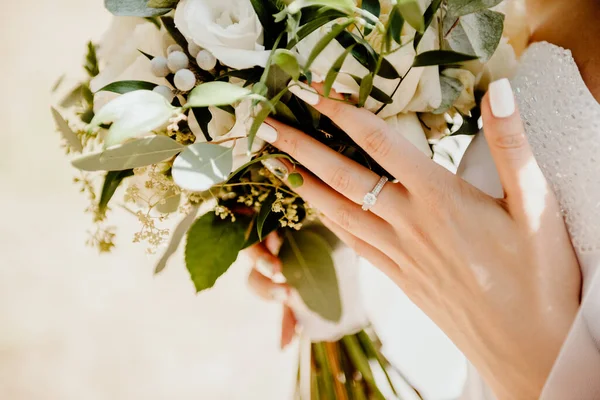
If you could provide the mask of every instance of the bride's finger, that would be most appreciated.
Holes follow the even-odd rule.
[[[320,221],[339,238],[343,242],[349,247],[353,249],[358,255],[366,259],[385,274],[396,283],[402,282],[404,275],[402,271],[395,262],[379,250],[345,230],[335,223],[335,222],[324,216],[321,216]]]
[[[488,142],[509,206],[514,206],[527,204],[536,205],[529,201],[541,196],[540,200],[543,209],[546,194],[549,190],[545,179],[535,159],[527,140],[521,118],[517,110],[514,95],[510,83],[507,79],[502,79],[491,84],[481,106],[484,128],[484,134]]]
[[[272,119],[266,120],[270,127],[259,130],[259,136],[272,144],[298,161],[332,188],[357,204],[362,204],[365,195],[373,189],[379,180],[380,176],[342,155],[311,137],[294,128],[288,126]],[[406,200],[406,190],[400,185],[387,184],[379,195],[376,203],[371,211],[383,218],[387,218],[395,213],[389,213],[390,209],[397,211],[398,207],[405,208],[409,206]]]
[[[298,85],[290,86],[290,91],[328,117],[343,130],[362,148],[406,187],[411,192],[416,189],[425,187],[428,192],[432,186],[440,186],[433,180],[440,175],[444,175],[445,170],[434,163],[424,154],[413,145],[399,132],[392,131],[386,122],[371,112],[363,108],[358,108],[351,104],[334,99],[321,97],[317,92],[322,86],[315,83],[315,88],[304,85]]]
[[[288,301],[291,291],[290,287],[288,285],[281,283],[276,283],[261,273],[255,268],[253,268],[248,278],[248,285],[257,295],[265,300],[285,303]]]
[[[303,199],[344,229],[350,232],[359,238],[372,244],[385,253],[393,256],[398,250],[396,243],[396,234],[391,225],[376,215],[370,212],[363,211],[360,206],[352,202],[331,188],[309,172],[297,166],[295,171],[302,175],[304,182],[301,186],[294,189]],[[291,172],[293,167],[286,160],[270,159],[263,162],[270,171],[279,170],[276,174],[281,173],[281,169]]]
[[[279,246],[271,248],[269,248],[269,244],[275,241],[280,242],[275,233],[268,235],[263,243],[259,243],[251,247],[246,250],[246,255],[251,259],[255,269],[256,269],[263,275],[277,283],[283,283],[285,280],[282,273],[282,268],[281,261],[273,254],[278,252]]]

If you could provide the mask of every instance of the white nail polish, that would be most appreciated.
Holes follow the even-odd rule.
[[[314,89],[307,85],[303,83],[299,82],[294,82],[289,88],[290,92],[291,92],[305,102],[310,105],[317,105],[320,100],[319,94]]]
[[[516,109],[514,96],[510,82],[508,79],[504,78],[491,83],[489,87],[489,95],[492,114],[497,118],[507,118],[513,115]]]
[[[274,158],[268,158],[270,159],[263,160],[262,163],[267,169],[277,177],[282,180],[286,180],[289,174],[289,171],[285,164],[284,165],[281,161]]]
[[[274,287],[270,292],[271,299],[278,302],[283,303],[285,303],[288,299],[288,292],[286,288],[282,287]]]
[[[257,137],[269,143],[273,143],[277,140],[278,136],[278,133],[275,128],[265,123],[263,123],[259,128],[257,132]]]
[[[269,257],[262,257],[257,260],[256,265],[256,269],[263,275],[271,279],[275,283],[281,284],[286,282],[285,276],[280,272],[275,270],[276,267]]]

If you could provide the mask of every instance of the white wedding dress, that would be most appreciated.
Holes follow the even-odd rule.
[[[530,144],[542,170],[555,191],[580,263],[583,280],[582,305],[578,316],[554,366],[541,399],[600,399],[600,273],[600,149],[600,106],[587,88],[569,51],[551,44],[543,42],[531,45],[522,57],[518,72],[512,82]],[[459,171],[463,178],[491,195],[502,196],[502,191],[496,171],[483,135],[478,135],[465,155]],[[464,394],[464,399],[487,399],[493,397],[482,382],[471,373]]]

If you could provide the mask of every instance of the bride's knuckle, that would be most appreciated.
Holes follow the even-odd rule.
[[[299,150],[299,138],[294,135],[286,135],[283,140],[284,140],[285,145],[281,147],[284,147],[286,152],[293,157],[297,157]]]
[[[352,232],[357,225],[356,221],[357,219],[355,211],[346,206],[340,206],[336,211],[335,216],[335,220],[338,225],[345,230]]]
[[[378,157],[382,157],[384,158],[388,156],[391,150],[392,146],[392,142],[387,130],[387,125],[378,125],[372,129],[367,132],[364,136],[364,150],[368,153],[375,158]]]
[[[494,138],[494,143],[497,148],[508,150],[519,149],[525,146],[526,142],[526,137],[522,131],[518,131],[516,132],[506,132],[502,134],[498,135]]]
[[[337,167],[339,168],[335,168],[331,176],[330,183],[331,187],[335,190],[341,193],[345,193],[352,189],[352,180],[350,172],[346,168],[342,167]]]

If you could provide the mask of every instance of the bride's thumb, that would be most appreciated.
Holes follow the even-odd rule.
[[[489,90],[482,102],[483,131],[486,138],[510,207],[515,204],[511,199],[520,204],[528,194],[545,184],[545,180],[536,162],[526,137],[522,121],[516,106],[515,98],[509,80],[501,79],[490,84]]]

